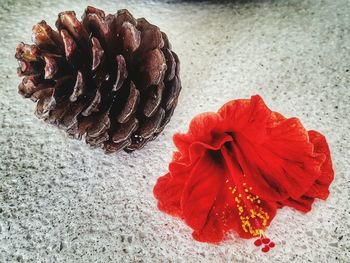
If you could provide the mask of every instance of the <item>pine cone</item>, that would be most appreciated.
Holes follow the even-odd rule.
[[[37,102],[35,114],[40,118],[63,129],[71,136],[79,139],[83,137],[90,146],[103,148],[107,154],[123,149],[128,152],[142,148],[146,142],[153,139],[162,131],[174,112],[181,87],[179,76],[179,59],[173,51],[166,35],[156,26],[151,24],[144,18],[136,19],[126,10],[120,10],[114,15],[105,16],[104,11],[88,6],[80,22],[72,10],[60,13],[56,22],[57,31],[53,30],[44,20],[33,26],[33,45],[21,43],[17,47],[15,56],[19,63],[18,76],[25,76],[18,88],[20,94]]]

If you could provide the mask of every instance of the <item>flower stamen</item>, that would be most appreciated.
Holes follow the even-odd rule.
[[[275,243],[270,240],[270,238],[266,237],[266,236],[263,230],[260,230],[260,234],[259,238],[254,241],[254,245],[258,247],[262,245],[263,246],[261,250],[261,251],[265,253],[267,252],[274,247],[275,247]]]

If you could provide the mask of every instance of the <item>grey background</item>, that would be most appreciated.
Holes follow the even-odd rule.
[[[56,1],[30,0],[26,1],[0,0],[0,237],[0,262],[239,262],[349,262],[350,252],[349,151],[350,79],[350,0],[231,1],[220,2],[172,1],[167,3],[160,1],[80,1],[64,0]],[[171,122],[160,136],[141,151],[132,154],[104,155],[102,151],[89,149],[84,143],[67,138],[64,133],[37,120],[33,114],[34,105],[31,101],[22,99],[17,93],[19,79],[16,75],[15,47],[19,41],[30,42],[32,25],[44,18],[52,26],[59,11],[74,9],[79,17],[88,3],[113,13],[122,8],[127,8],[137,17],[145,17],[167,33],[182,62],[182,78],[183,88],[178,107]],[[215,111],[228,100],[248,97],[260,93],[270,108],[287,116],[298,116],[307,129],[314,129],[326,134],[331,150],[336,178],[330,188],[331,194],[327,201],[316,201],[310,214],[303,214],[287,207],[279,211],[267,233],[278,245],[268,254],[264,254],[254,247],[251,240],[241,240],[233,233],[219,246],[196,242],[191,237],[191,231],[183,222],[157,211],[152,191],[156,178],[166,173],[173,149],[172,133],[186,131],[190,118],[203,111]]]

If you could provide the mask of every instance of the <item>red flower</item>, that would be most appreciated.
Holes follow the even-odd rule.
[[[310,210],[315,198],[327,199],[328,189],[333,177],[332,163],[328,146],[325,137],[316,131],[307,131],[297,118],[285,118],[280,113],[270,111],[259,96],[254,96],[249,99],[234,100],[226,104],[216,113],[204,113],[194,118],[190,124],[189,131],[185,134],[176,134],[173,139],[178,150],[174,155],[167,174],[159,178],[154,188],[154,194],[158,201],[159,209],[172,215],[180,217],[194,230],[193,237],[199,241],[216,243],[223,239],[227,231],[233,229],[243,238],[259,237],[263,240],[269,240],[261,235],[276,214],[276,209],[286,205],[305,212]],[[265,253],[270,248],[264,247]]]

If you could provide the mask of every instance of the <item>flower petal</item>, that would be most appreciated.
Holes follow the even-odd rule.
[[[316,131],[311,130],[309,133],[310,140],[314,145],[314,152],[320,154],[324,154],[325,160],[321,166],[321,174],[305,195],[316,198],[324,199],[324,200],[328,197],[329,193],[328,189],[330,185],[334,178],[334,172],[332,166],[332,162],[328,145],[325,137],[321,134]]]
[[[197,163],[192,170],[189,178],[185,185],[185,186],[181,202],[184,218],[187,224],[195,230],[200,232],[207,222],[208,215],[214,204],[217,196],[224,186],[225,175],[225,171],[220,162],[216,162],[212,159],[213,157],[207,152]]]
[[[221,241],[224,237],[226,232],[233,229],[243,238],[249,238],[254,235],[242,226],[241,214],[234,197],[241,196],[239,192],[235,193],[232,190],[232,176],[220,151],[206,151],[206,153],[201,157],[193,168],[190,177],[186,183],[182,194],[181,205],[185,222],[194,230],[193,237],[198,241],[215,243]],[[266,225],[270,223],[275,214],[276,208],[274,204],[263,201],[259,206],[262,210],[269,214]],[[248,216],[251,212],[247,207],[242,215],[249,217],[248,222],[253,226],[254,218]],[[250,200],[241,200],[241,205],[250,203]]]
[[[185,134],[175,134],[173,138],[174,143],[185,160],[187,158],[189,162],[193,162],[207,150],[209,149],[216,150],[220,149],[223,144],[228,141],[232,140],[231,136],[225,133],[220,130],[222,121],[221,116],[215,113],[207,112],[209,113],[203,113],[195,117],[191,122],[189,126],[189,131]]]
[[[233,147],[240,164],[244,172],[247,176],[247,182],[255,188],[256,194],[267,200],[282,201],[289,197],[298,198],[308,190],[320,174],[320,166],[324,160],[324,156],[313,152],[313,145],[309,140],[308,132],[304,128],[298,119],[294,118],[286,119],[283,116],[268,109],[262,100],[259,96],[253,96],[250,101],[244,100],[238,100],[226,105],[219,111],[227,125],[226,129],[233,135],[235,143]]]
[[[208,113],[203,113],[194,117],[190,123],[188,132],[184,134],[175,134],[173,138],[175,145],[178,149],[183,155],[188,155],[188,149],[192,142],[200,141],[205,142],[209,144],[212,140],[212,136],[211,132],[218,124],[220,120],[220,116],[216,113],[206,112]]]
[[[173,161],[169,166],[170,172],[163,176],[158,179],[153,191],[155,197],[158,201],[158,208],[162,211],[175,216],[182,217],[182,211],[180,202],[185,184],[188,179],[192,166],[187,167],[187,166],[179,162]]]
[[[325,156],[325,160],[320,167],[321,171],[318,178],[314,182],[310,188],[304,195],[297,199],[289,198],[279,203],[283,206],[285,205],[293,207],[298,210],[305,212],[310,211],[315,198],[326,199],[329,194],[329,187],[334,178],[334,173],[328,145],[324,136],[316,131],[310,131],[308,132],[310,140],[314,145],[314,152],[318,154],[322,154]]]

